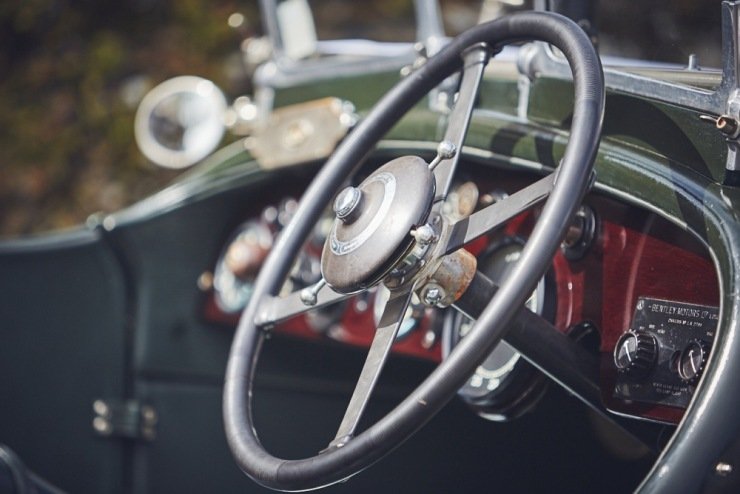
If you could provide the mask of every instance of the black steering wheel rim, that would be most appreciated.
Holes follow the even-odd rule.
[[[223,406],[227,439],[239,467],[259,484],[279,490],[296,491],[317,488],[341,481],[369,466],[396,447],[424,424],[455,395],[456,391],[501,338],[506,328],[543,273],[558,246],[569,219],[573,215],[588,187],[599,142],[604,104],[603,76],[600,61],[585,33],[573,22],[557,14],[529,12],[515,14],[473,28],[454,39],[438,54],[392,89],[338,148],[308,188],[292,221],[281,235],[262,269],[249,305],[244,311],[233,342],[226,375]],[[461,67],[463,51],[483,41],[496,49],[514,41],[541,40],[555,45],[566,57],[573,73],[575,95],[571,133],[553,190],[515,270],[479,318],[477,327],[423,383],[388,415],[344,445],[314,457],[300,460],[285,460],[273,457],[261,445],[254,430],[251,412],[252,383],[264,331],[255,323],[261,298],[277,294],[296,254],[338,188],[389,129],[430,90]]]

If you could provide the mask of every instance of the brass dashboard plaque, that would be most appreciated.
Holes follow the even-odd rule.
[[[325,98],[304,103],[283,107],[273,111],[265,124],[256,129],[253,134],[245,139],[245,148],[250,151],[263,169],[275,169],[313,161],[328,157],[341,139],[345,136],[356,120],[352,105],[337,98]]]

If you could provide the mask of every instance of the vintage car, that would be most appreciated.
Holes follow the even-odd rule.
[[[537,10],[503,13],[452,38],[445,35],[436,1],[416,0],[416,43],[317,39],[310,4],[304,0],[263,0],[260,4],[265,36],[244,49],[254,67],[253,94],[229,104],[213,82],[189,75],[164,82],[145,97],[138,111],[135,136],[146,157],[164,166],[189,169],[163,190],[118,212],[94,216],[77,229],[0,241],[0,492],[233,492],[298,491],[325,487],[331,492],[738,492],[740,469],[740,121],[739,78],[740,2],[708,3],[722,18],[721,67],[642,61],[597,55],[593,10],[588,2],[536,2]],[[214,152],[227,126],[231,143]]]

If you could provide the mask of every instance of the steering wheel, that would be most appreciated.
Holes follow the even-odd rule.
[[[501,339],[506,329],[548,267],[569,222],[589,186],[603,119],[604,87],[600,61],[585,33],[573,22],[559,15],[541,12],[517,13],[470,29],[451,41],[445,48],[393,88],[341,144],[307,189],[291,223],[284,229],[260,272],[250,303],[242,315],[229,356],[223,402],[226,436],[237,463],[253,480],[267,487],[288,491],[310,490],[342,481],[369,466],[403,442],[442,408]],[[566,56],[573,74],[575,93],[571,134],[561,163],[554,173],[454,224],[440,214],[459,157],[483,71],[489,56],[508,43],[535,39],[553,44]],[[276,459],[261,446],[253,427],[251,409],[252,383],[263,337],[276,322],[343,299],[377,285],[386,298],[369,353],[335,440],[316,456],[298,460]],[[476,267],[461,247],[545,199],[545,206],[514,270],[488,303],[472,331],[416,390],[378,422],[356,435],[357,426],[413,293],[417,292],[428,305],[448,306],[466,290]],[[279,295],[296,256],[334,194],[383,135],[430,90],[462,67],[459,94],[443,139],[431,164],[415,156],[400,157],[380,167],[358,186],[344,189],[334,199],[335,220],[322,254],[322,280],[316,285],[284,295]]]

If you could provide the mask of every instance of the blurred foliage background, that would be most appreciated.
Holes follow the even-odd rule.
[[[214,81],[230,99],[251,91],[239,45],[248,37],[261,34],[257,0],[14,0],[0,3],[0,128],[0,236],[26,234],[71,227],[83,223],[91,213],[115,211],[158,190],[174,179],[179,172],[159,168],[148,162],[136,148],[133,133],[135,109],[146,92],[162,81],[178,75],[197,75]],[[413,5],[411,0],[375,0],[366,3],[344,0],[311,0],[320,38],[362,37],[413,41]],[[457,0],[450,2],[461,7],[453,17],[459,18],[462,11],[475,12],[481,0]],[[242,26],[230,27],[228,20],[232,13],[242,13],[246,20]]]
[[[228,94],[240,94],[248,88],[239,50],[240,41],[248,33],[230,28],[226,22],[230,14],[241,11],[248,19],[257,21],[256,2],[220,0],[139,0],[127,2],[107,0],[25,0],[0,3],[0,192],[0,234],[20,234],[67,227],[78,224],[95,211],[114,211],[152,192],[173,179],[174,173],[150,165],[137,149],[133,137],[133,119],[137,105],[146,91],[166,78],[184,74],[196,74],[213,80]]]
[[[112,212],[150,194],[170,182],[178,173],[150,165],[136,147],[133,135],[133,121],[137,105],[148,90],[168,78],[183,74],[198,75],[212,80],[232,99],[251,90],[242,59],[241,42],[260,30],[257,0],[14,0],[0,3],[0,218],[0,235],[16,235],[75,226],[97,211]],[[719,66],[719,2],[712,0],[641,0],[600,1],[598,22],[603,53],[684,63],[690,53],[699,53],[703,65]],[[320,38],[363,37],[382,40],[412,40],[414,33],[412,0],[373,0],[367,3],[350,0],[310,0]],[[446,32],[456,33],[476,23],[482,4],[485,18],[513,8],[531,7],[534,0],[441,0]],[[232,13],[243,13],[247,22],[234,28],[227,22]]]

